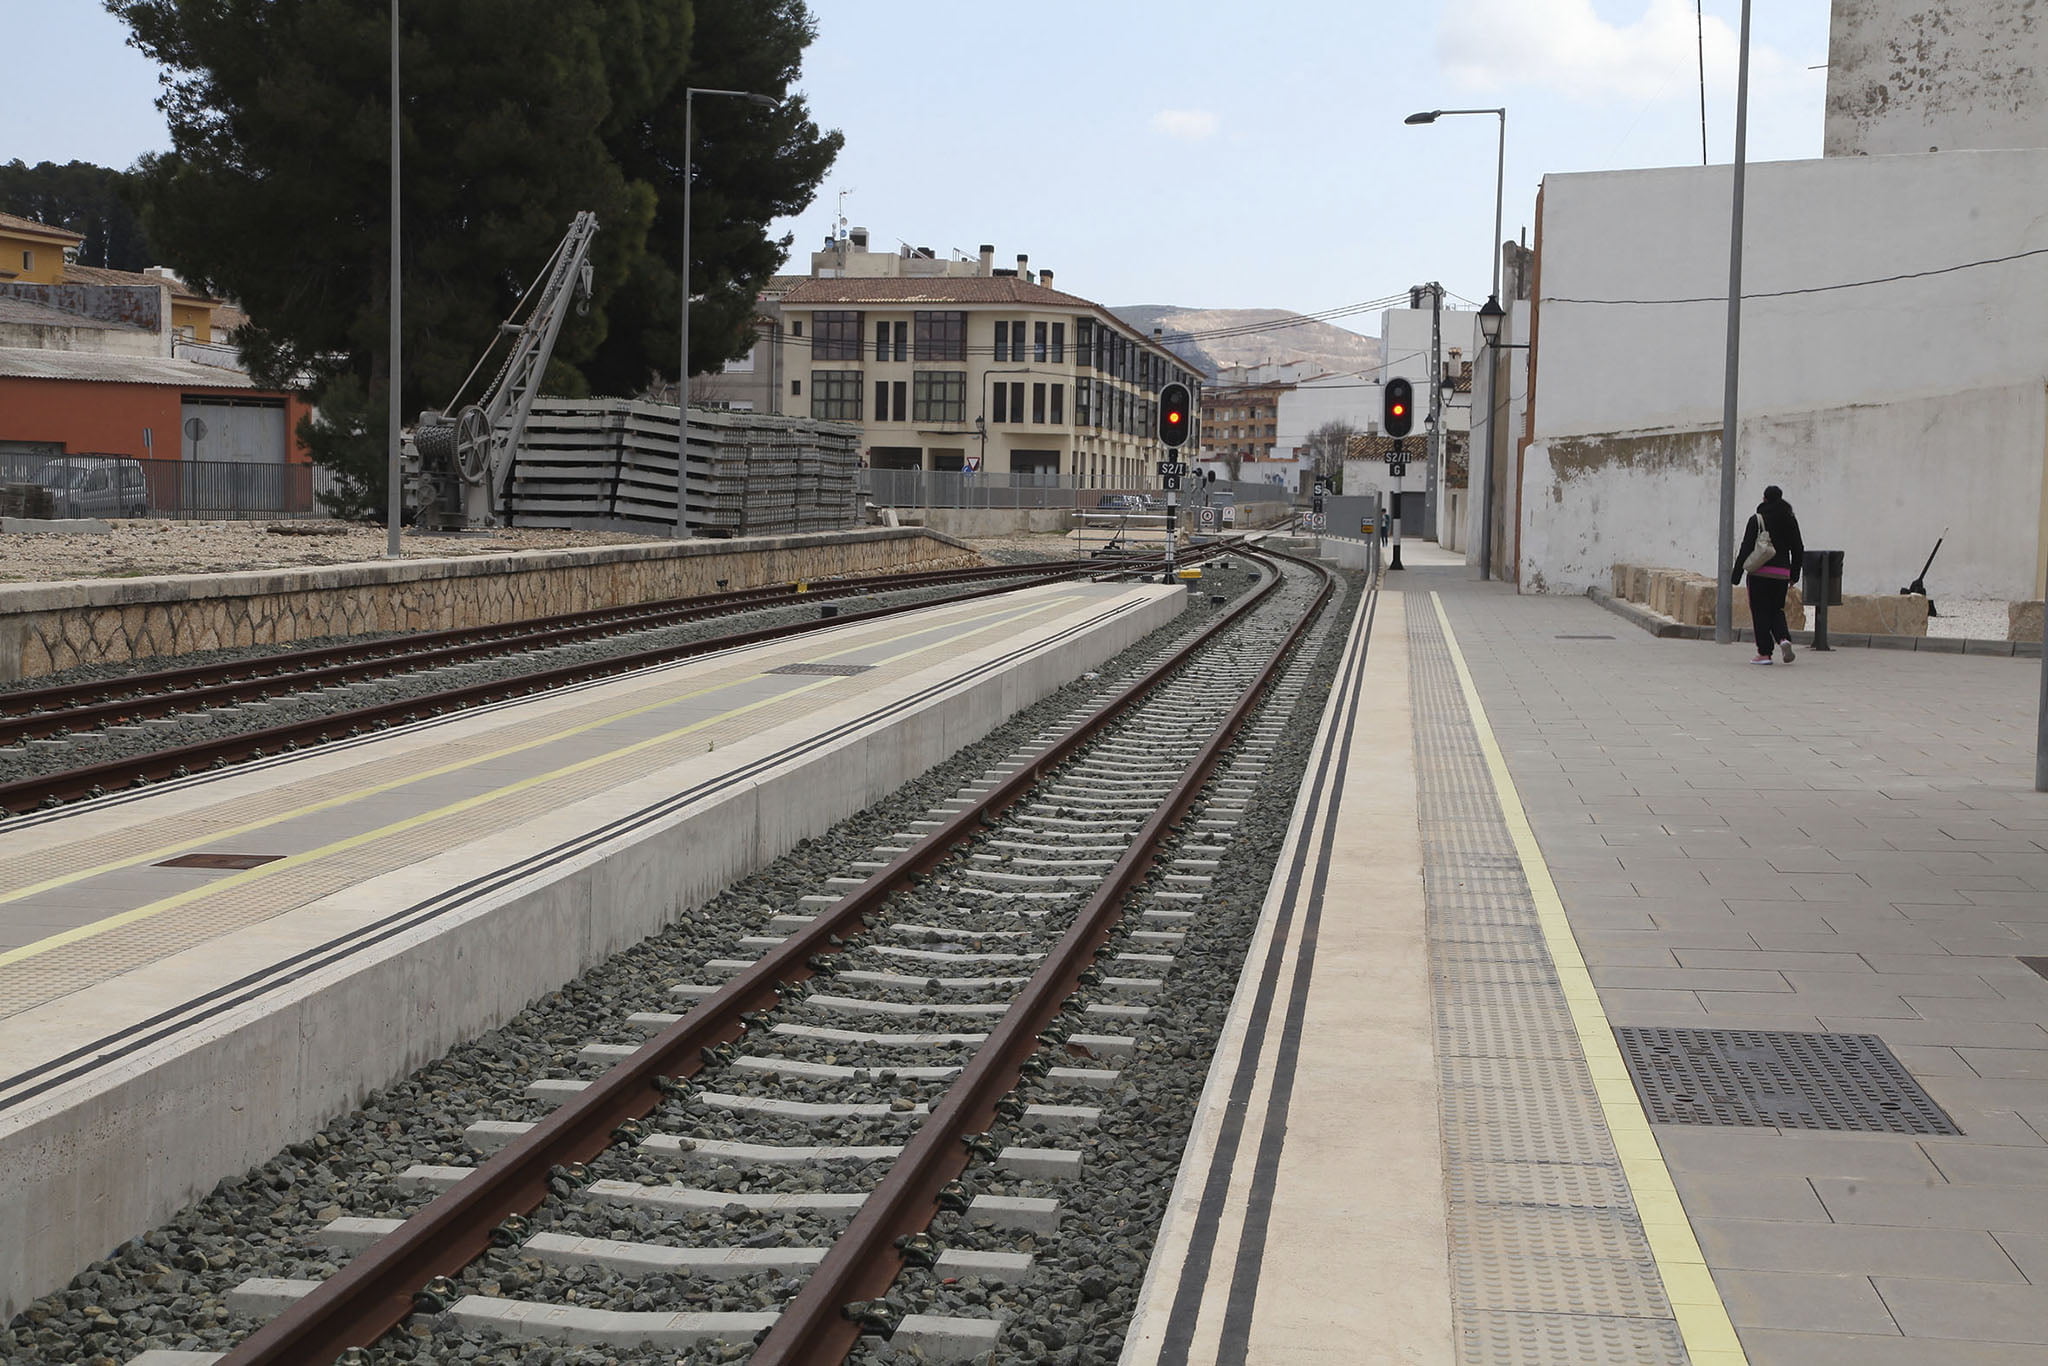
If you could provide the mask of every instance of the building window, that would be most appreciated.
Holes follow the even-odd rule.
[[[907,322],[899,321],[893,323],[893,361],[904,362],[908,357],[908,336],[909,326]]]
[[[822,420],[859,421],[862,417],[862,373],[858,371],[815,371],[811,371],[811,417]]]
[[[817,311],[812,314],[815,330],[812,355],[814,360],[859,360],[864,315],[856,311]]]
[[[1064,363],[1065,357],[1065,324],[1056,322],[1051,325],[1051,351],[1050,360],[1054,363]]]
[[[32,271],[34,268],[34,253],[30,250],[24,250],[22,253],[22,265],[24,271]]]
[[[1077,355],[1077,363],[1084,365],[1090,364],[1094,332],[1094,320],[1087,318],[1075,318],[1074,323],[1075,344]]]
[[[874,420],[880,422],[888,420],[888,382],[879,380],[874,383]]]
[[[992,422],[999,424],[1008,423],[1008,404],[1007,399],[1008,385],[1004,383],[995,383],[993,387]]]
[[[908,386],[906,381],[894,381],[892,385],[893,405],[893,420],[899,422],[906,421],[908,416],[907,395]],[[904,325],[899,323],[897,328],[901,329]]]
[[[791,379],[791,392],[792,396],[801,396],[802,392],[802,381],[797,379]]]
[[[1009,383],[1011,422],[1019,424],[1025,422],[1024,393],[1023,382]]]
[[[1034,324],[1034,337],[1033,360],[1038,363],[1043,363],[1047,361],[1048,351],[1048,323],[1041,321]]]
[[[1046,383],[1034,383],[1032,387],[1032,422],[1043,424],[1046,420]]]
[[[1001,363],[1009,361],[1009,323],[1005,320],[997,320],[994,325],[994,351],[993,358],[995,362]]]
[[[965,360],[966,313],[962,311],[918,311],[914,313],[915,333],[915,358],[920,361]]]
[[[1086,427],[1091,425],[1092,380],[1085,378],[1076,380],[1075,391],[1075,422],[1077,426]],[[1084,345],[1077,338],[1077,346]]]
[[[879,321],[875,324],[873,360],[886,362],[889,358],[889,323]]]
[[[800,338],[804,336],[803,324],[801,320],[797,319],[791,319],[791,336]]]
[[[1055,383],[1050,386],[1049,403],[1049,421],[1054,424],[1064,424],[1064,384]]]
[[[913,420],[939,422],[965,422],[966,373],[962,372],[923,372],[916,375],[913,382]],[[924,343],[924,314],[919,314],[919,343],[921,349]],[[964,314],[953,314],[952,317],[964,319]]]

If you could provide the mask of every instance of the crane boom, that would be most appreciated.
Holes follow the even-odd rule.
[[[488,348],[446,409],[421,413],[414,443],[424,463],[435,458],[446,462],[460,479],[464,523],[473,527],[497,524],[505,499],[515,454],[570,305],[589,298],[593,275],[589,254],[598,223],[594,212],[580,212],[525,298],[533,303],[523,322],[518,320],[519,309],[498,330],[512,342],[495,377],[474,403],[460,404],[461,397],[496,347]]]

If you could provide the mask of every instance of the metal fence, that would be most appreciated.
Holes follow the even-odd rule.
[[[192,460],[165,460],[91,454],[46,456],[0,453],[0,483],[39,485],[50,492],[51,516],[59,518],[154,518],[192,520],[315,518],[328,515],[317,494],[336,488],[331,472],[311,465]]]
[[[1110,498],[1128,495],[1147,496],[1157,501],[1162,496],[1157,488],[1120,488],[1080,487],[1074,476],[1051,474],[969,474],[958,471],[871,468],[860,471],[859,489],[862,501],[883,508],[1095,508]],[[1208,487],[1215,493],[1233,495],[1235,502],[1292,502],[1294,496],[1285,488],[1275,484],[1220,480]]]

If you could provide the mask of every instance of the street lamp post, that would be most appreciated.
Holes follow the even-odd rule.
[[[387,470],[387,531],[385,557],[395,559],[402,557],[401,526],[403,512],[401,410],[401,224],[400,169],[401,140],[399,0],[391,0],[390,107],[391,156],[390,161],[388,325]]]
[[[679,429],[674,538],[681,539],[688,535],[686,520],[686,488],[687,454],[690,428],[688,394],[690,354],[691,268],[691,213],[693,178],[692,146],[693,138],[693,100],[697,94],[743,98],[771,109],[780,105],[778,97],[753,92],[703,88],[685,88],[685,153],[683,165],[684,194],[683,205],[680,327],[679,402]]]
[[[1491,291],[1488,306],[1497,314],[1489,338],[1489,400],[1485,448],[1488,456],[1485,485],[1481,496],[1482,526],[1479,567],[1481,578],[1491,578],[1491,530],[1493,519],[1494,439],[1500,406],[1494,392],[1498,377],[1498,348],[1501,278],[1505,130],[1506,108],[1495,108],[1422,111],[1408,116],[1403,122],[1409,125],[1432,124],[1443,116],[1474,115],[1492,115],[1498,118],[1498,126],[1495,222],[1491,252]],[[1485,310],[1481,311],[1481,326],[1486,327]]]

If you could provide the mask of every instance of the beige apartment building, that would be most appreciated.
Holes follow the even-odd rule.
[[[1164,385],[1178,380],[1199,394],[1200,377],[1162,344],[1122,322],[1101,305],[1050,287],[1051,272],[994,271],[985,247],[975,275],[810,277],[780,295],[774,329],[779,411],[860,425],[866,432],[866,460],[875,468],[949,470],[977,467],[986,473],[1072,477],[1081,487],[1144,488],[1157,486],[1156,396]]]

